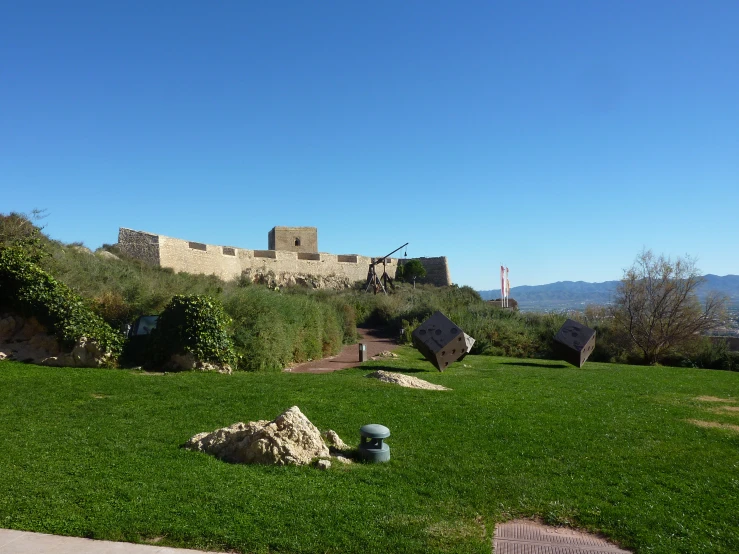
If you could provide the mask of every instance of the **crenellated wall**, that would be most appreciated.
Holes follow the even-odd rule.
[[[224,280],[238,279],[243,274],[254,280],[266,276],[280,284],[309,284],[320,287],[338,288],[351,286],[356,281],[366,281],[371,258],[358,255],[338,255],[326,253],[294,252],[279,250],[253,250],[200,243],[128,229],[120,227],[118,245],[124,253],[152,264],[182,272],[216,275]],[[446,257],[432,258],[418,258],[427,270],[427,277],[422,281],[441,286],[451,285],[451,281]],[[391,278],[395,278],[398,260],[393,258],[388,260],[387,271]],[[378,266],[378,271],[382,273],[382,266]]]

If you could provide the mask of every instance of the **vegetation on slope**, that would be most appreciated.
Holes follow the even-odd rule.
[[[580,313],[520,313],[502,309],[493,303],[486,302],[470,287],[437,287],[399,282],[393,294],[368,294],[360,282],[353,290],[338,291],[314,290],[298,287],[278,290],[252,283],[247,279],[225,282],[213,276],[187,274],[150,266],[137,260],[128,259],[113,247],[106,248],[121,259],[115,259],[91,254],[76,246],[65,246],[46,237],[35,227],[14,216],[0,216],[0,247],[5,226],[13,230],[5,235],[22,242],[36,256],[41,267],[84,299],[100,317],[116,329],[140,315],[160,314],[175,295],[206,295],[221,303],[232,321],[231,330],[237,368],[249,370],[279,370],[292,364],[335,354],[344,344],[356,341],[356,325],[385,326],[408,344],[413,329],[436,310],[442,311],[476,340],[473,353],[534,358],[551,358],[553,337],[568,316],[597,330],[596,348],[590,360],[638,364],[643,358],[623,328],[618,326],[608,309],[591,307]],[[725,344],[697,335],[660,353],[659,363],[706,368],[739,369],[739,355],[729,352]]]

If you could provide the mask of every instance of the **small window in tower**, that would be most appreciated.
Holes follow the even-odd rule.
[[[301,242],[299,237],[296,237],[294,243],[295,246],[297,247],[301,246]]]

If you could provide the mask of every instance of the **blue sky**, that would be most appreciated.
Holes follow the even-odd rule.
[[[380,256],[409,241],[408,257],[447,255],[454,282],[480,289],[496,289],[500,262],[509,266],[512,287],[568,280],[616,280],[644,247],[672,256],[690,254],[705,273],[739,275],[739,1],[602,2],[598,1],[452,2],[415,1],[263,2],[236,1],[0,2],[0,213],[46,209],[46,233],[64,242],[81,241],[93,248],[116,241],[119,226],[197,241],[258,249],[267,247],[267,232],[274,226],[318,226],[320,251]]]

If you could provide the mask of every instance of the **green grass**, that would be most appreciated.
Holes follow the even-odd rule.
[[[558,362],[470,356],[439,374],[412,349],[404,348],[399,359],[326,375],[250,373],[230,375],[192,373],[152,375],[122,370],[45,368],[0,361],[0,527],[105,539],[143,542],[162,537],[160,544],[250,552],[345,553],[358,552],[429,552],[490,553],[494,523],[516,516],[539,516],[548,522],[599,531],[638,553],[739,553],[739,432],[701,428],[685,421],[691,419],[739,424],[737,412],[714,413],[720,404],[696,400],[703,395],[732,399],[739,406],[739,373],[588,363],[581,371]],[[390,427],[391,462],[377,465],[334,466],[325,472],[310,468],[231,465],[178,447],[193,434],[245,420],[270,419],[295,404],[321,429],[334,428],[346,442],[357,444],[360,425],[377,422]],[[409,390],[364,378],[367,369],[381,367],[404,372],[453,388],[448,392]]]

